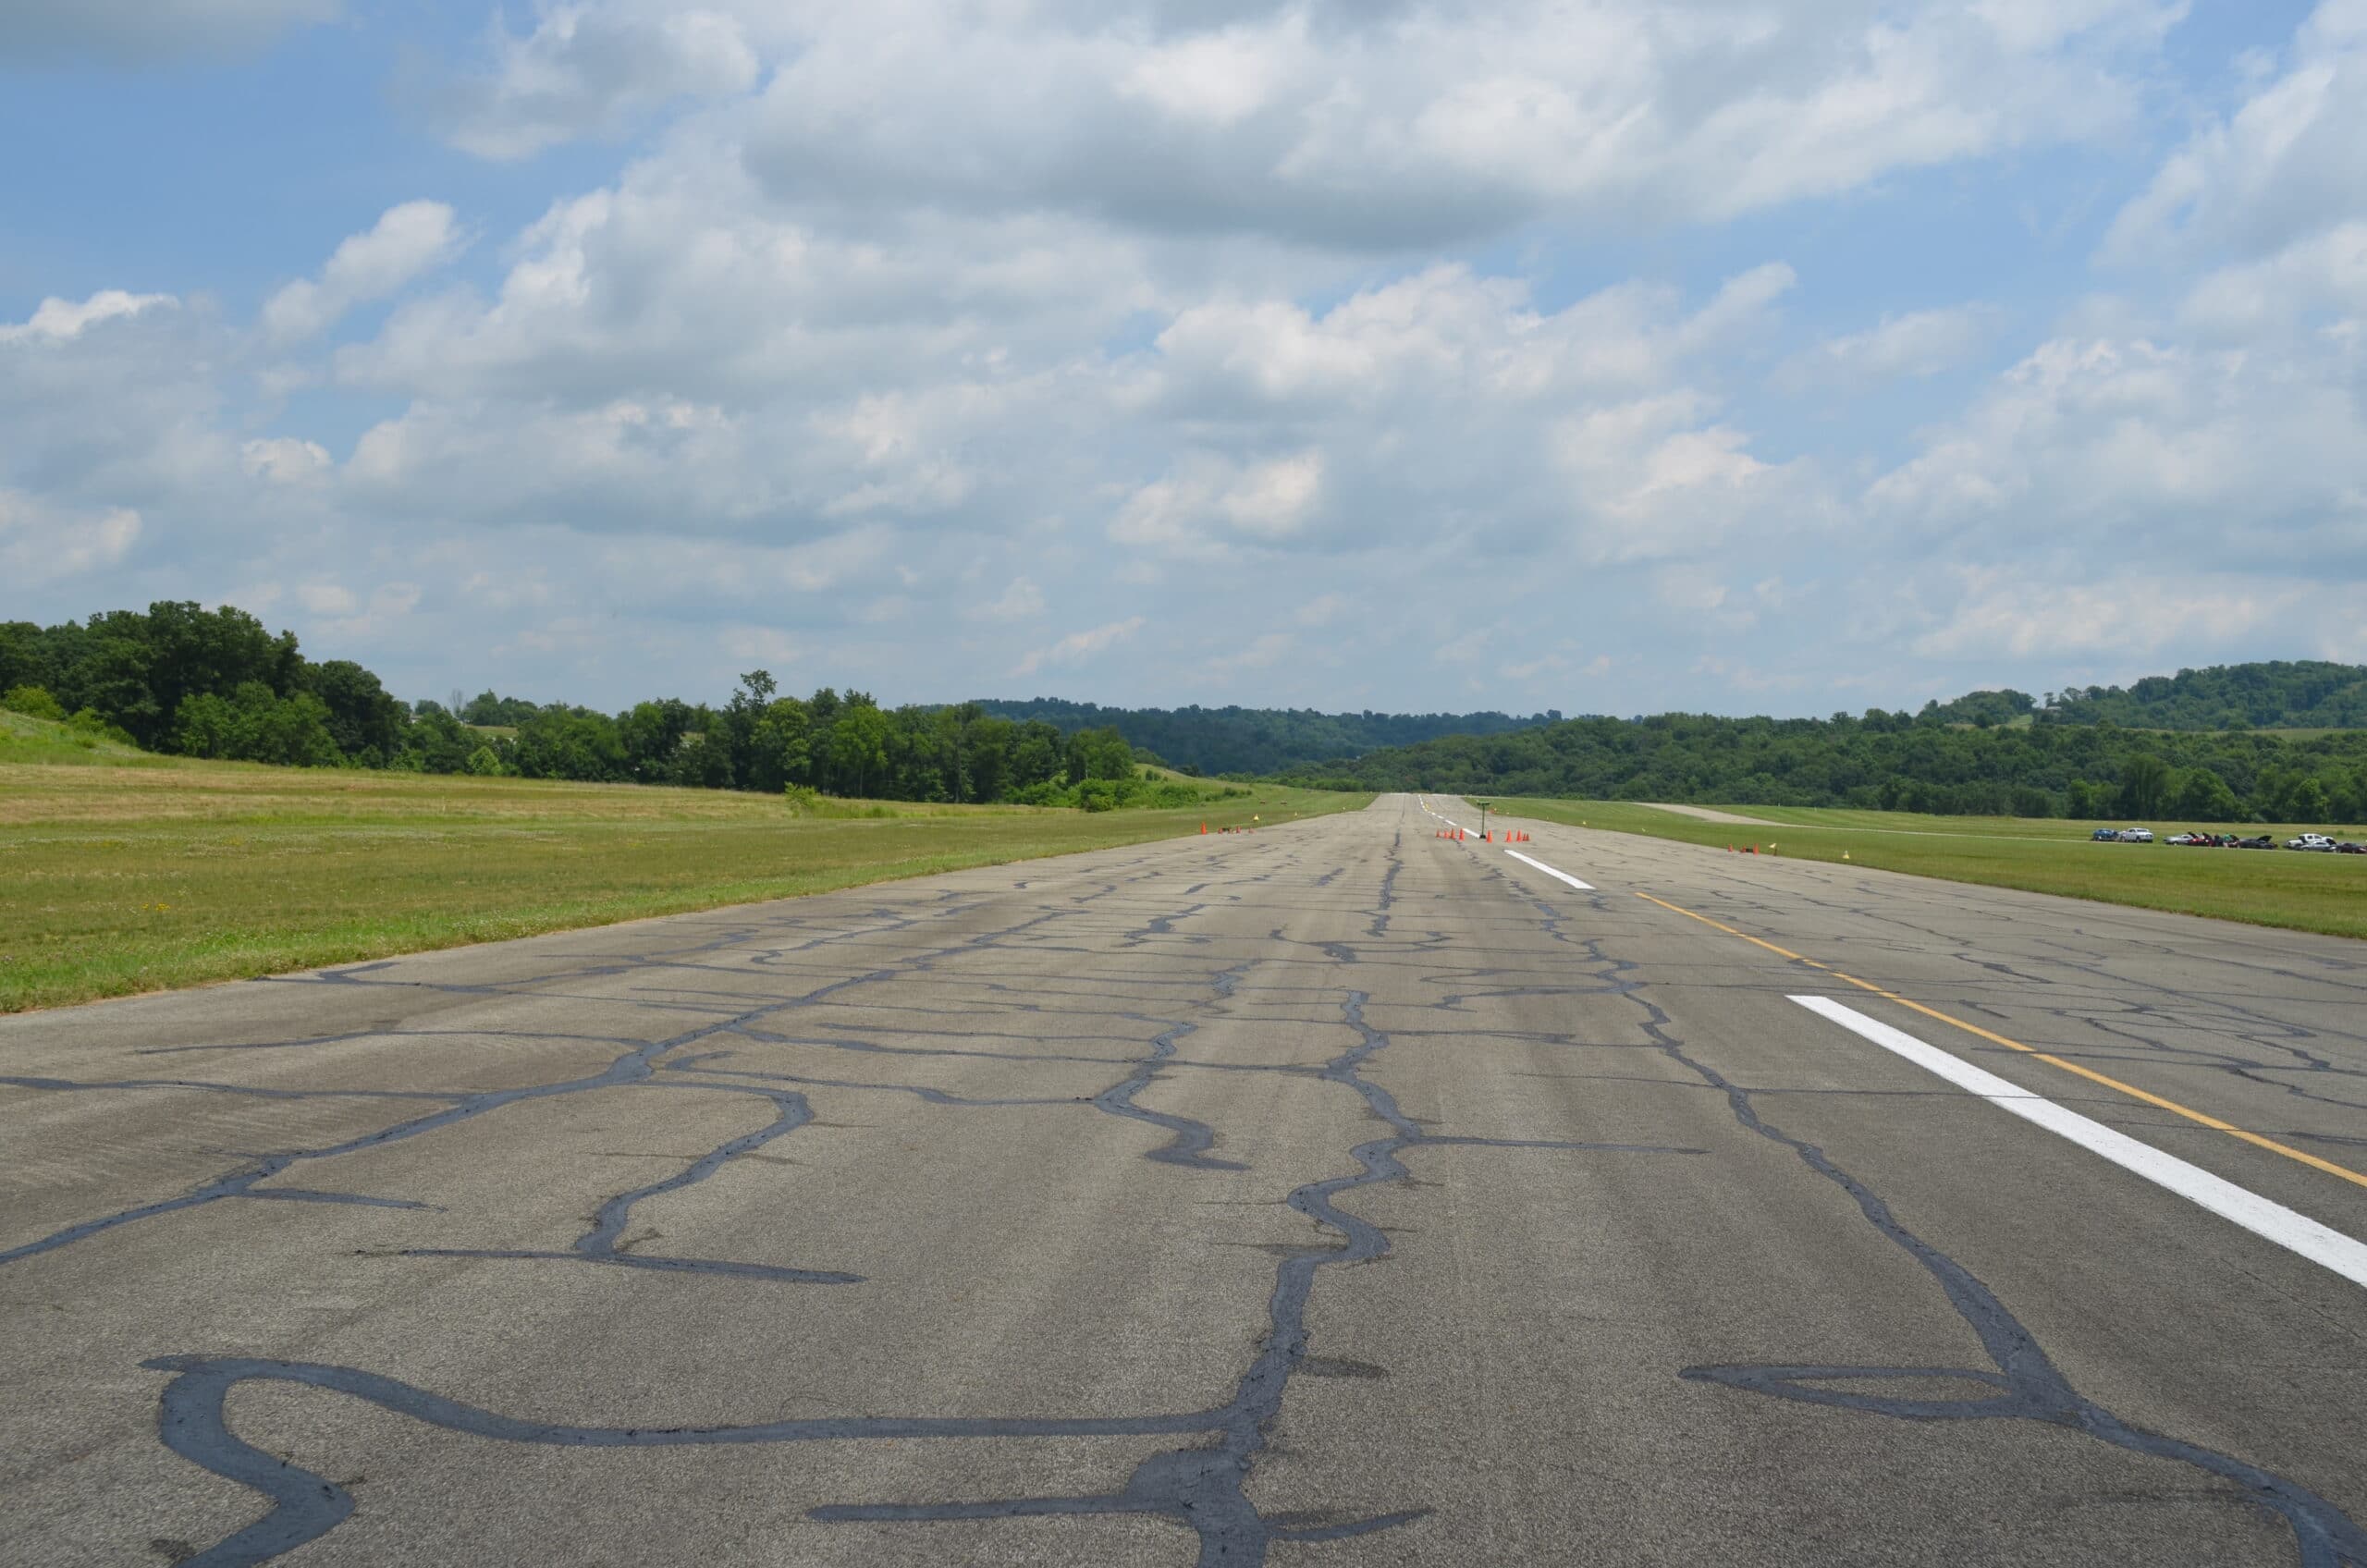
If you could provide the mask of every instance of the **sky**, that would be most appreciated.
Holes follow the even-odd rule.
[[[2367,659],[2367,1],[2108,0],[759,0],[384,4],[377,0],[8,0],[0,19],[0,618],[50,622],[165,598],[238,605],[414,698],[483,690],[614,708],[654,694],[718,699],[746,669],[910,702],[1045,694],[1118,704],[1812,714],[1906,705],[2003,683],[2037,692],[2253,657]]]

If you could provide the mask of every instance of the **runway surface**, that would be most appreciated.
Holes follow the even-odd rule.
[[[619,1564],[2367,1563],[2367,1287],[2346,1271],[2367,1210],[2367,945],[1541,825],[1515,846],[1438,837],[1462,802],[1390,796],[1366,813],[0,1021],[0,1562]]]

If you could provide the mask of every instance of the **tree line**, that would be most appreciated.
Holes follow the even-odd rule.
[[[862,691],[782,695],[768,672],[750,671],[722,704],[654,699],[616,714],[485,693],[468,701],[403,703],[357,662],[309,660],[295,639],[235,608],[166,602],[51,626],[0,623],[0,704],[112,730],[149,751],[209,758],[937,801],[1085,805],[1188,804],[1201,797],[1191,786],[1145,776],[1140,746],[1199,772],[1249,773],[1220,766],[1396,734],[1416,740],[1282,768],[1293,781],[1364,790],[1412,789],[1740,804],[1838,805],[1956,814],[2367,823],[2367,729],[2306,737],[2253,729],[2140,730],[2091,711],[2137,702],[2150,717],[2195,703],[2192,712],[2337,713],[2360,667],[2302,663],[2224,667],[2118,687],[2052,693],[2044,704],[2012,690],[1976,692],[1913,715],[1875,710],[1819,720],[1668,715],[1642,718],[1316,713],[1310,710],[1112,709],[1054,702],[884,707]]]
[[[1354,757],[1379,748],[1402,746],[1449,735],[1490,735],[1561,720],[1558,709],[1526,717],[1498,712],[1405,715],[1373,712],[1326,713],[1315,710],[1186,706],[1173,709],[1106,707],[1039,697],[1024,701],[983,699],[979,704],[987,713],[1019,721],[1045,720],[1065,732],[1090,728],[1112,728],[1131,744],[1184,771],[1211,775],[1266,776],[1304,764]]]
[[[1825,719],[1732,718],[1679,713],[1636,719],[1586,717],[1491,737],[1452,737],[1371,753],[1352,762],[1292,770],[1289,780],[1319,787],[1706,803],[1855,807],[1954,815],[2188,819],[2196,822],[2367,822],[2367,730],[2300,738],[2262,731],[2150,732],[2107,723],[1982,727],[1875,709]]]
[[[2010,688],[1973,692],[1947,703],[1930,702],[1917,717],[1922,722],[1965,723],[1979,727],[2023,724],[2117,725],[2127,728],[2190,730],[2260,729],[2367,728],[2367,667],[2318,661],[2263,661],[2178,671],[2175,676],[2142,678],[2125,688],[2114,686],[2070,687],[2037,697]]]
[[[2315,661],[2269,661],[2178,671],[2175,676],[2144,678],[2127,687],[2078,687],[2051,695],[2041,710],[2048,721],[2181,729],[2224,729],[2246,728],[2367,728],[2367,666]]]
[[[803,698],[781,694],[768,672],[750,671],[722,705],[665,698],[614,714],[562,704],[537,704],[486,692],[468,704],[403,703],[374,673],[349,660],[310,661],[290,632],[271,633],[257,618],[233,607],[163,602],[46,628],[27,621],[0,624],[0,706],[105,729],[151,752],[215,759],[759,790],[806,790],[877,799],[1085,806],[1190,805],[1203,791],[1147,776],[1125,740],[1107,726],[1066,733],[1044,719],[1012,720],[973,704],[883,708],[868,693],[823,688]]]

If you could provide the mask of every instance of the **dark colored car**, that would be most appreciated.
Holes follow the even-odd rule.
[[[2336,852],[2349,854],[2367,854],[2367,844],[2349,841],[2344,841],[2336,845]]]
[[[2273,836],[2262,835],[2257,837],[2238,839],[2234,846],[2240,849],[2272,850],[2278,847]]]
[[[2106,842],[2118,840],[2118,830],[2108,827],[2098,827],[2091,835],[2091,841]]]

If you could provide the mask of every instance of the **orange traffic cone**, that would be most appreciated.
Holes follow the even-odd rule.
[[[1208,834],[1208,830],[1205,821],[1200,824],[1199,833],[1204,836]]]

